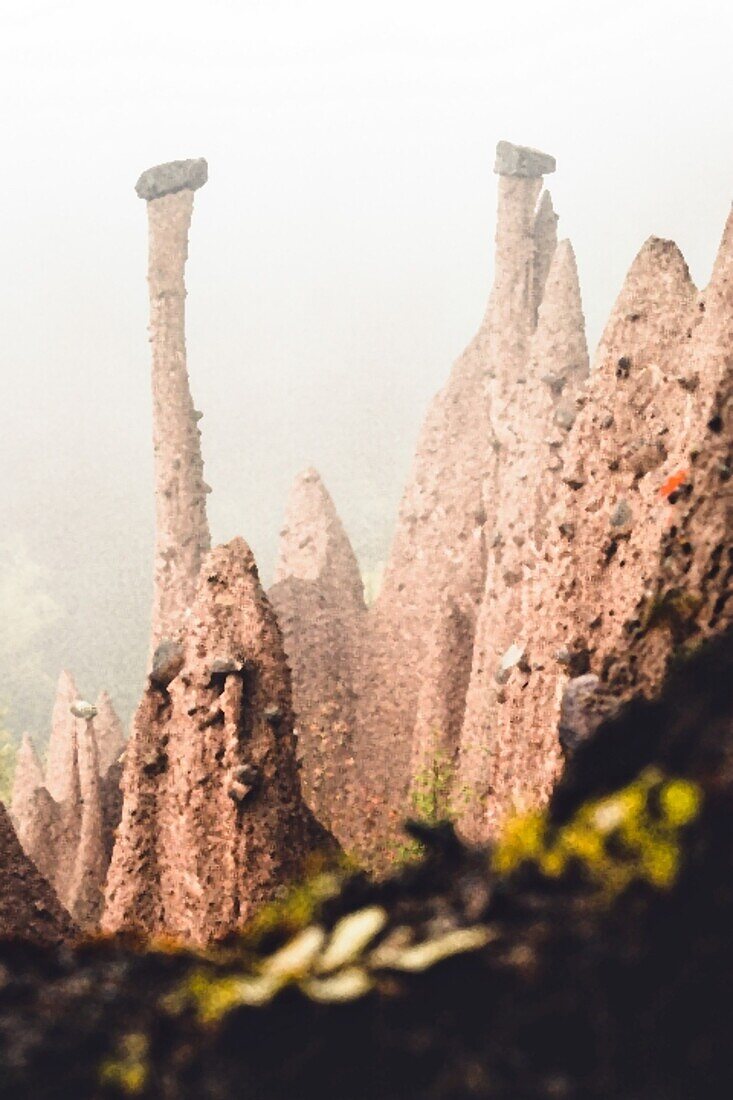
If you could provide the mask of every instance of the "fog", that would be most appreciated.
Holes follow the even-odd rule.
[[[465,2],[246,2],[100,4],[91,0],[28,3],[3,13],[0,56],[3,167],[0,179],[0,291],[3,313],[0,384],[2,398],[0,603],[5,723],[16,734],[27,725],[43,739],[56,676],[67,665],[88,695],[106,686],[127,717],[141,682],[146,651],[152,563],[152,468],[146,273],[146,216],[132,186],[143,168],[169,159],[206,156],[210,181],[196,196],[187,276],[189,371],[201,422],[213,538],[243,534],[269,580],[288,487],[298,470],[315,464],[331,491],[365,571],[374,571],[387,553],[395,514],[424,409],[481,318],[491,280],[495,203],[494,146],[501,137],[555,154],[559,172],[548,180],[565,235],[577,252],[590,338],[594,344],[634,254],[650,233],[677,240],[699,285],[706,282],[733,192],[729,6],[725,3],[631,2],[494,5]]]

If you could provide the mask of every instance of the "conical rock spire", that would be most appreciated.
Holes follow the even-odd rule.
[[[554,209],[550,192],[546,189],[541,195],[534,221],[533,231],[534,245],[533,276],[533,305],[535,320],[544,296],[546,282],[558,241],[557,231],[558,217]]]
[[[283,643],[293,678],[293,699],[304,795],[317,817],[351,848],[358,842],[347,826],[360,818],[348,810],[354,794],[353,741],[355,723],[354,682],[359,643],[366,621],[363,587],[356,558],[331,498],[316,471],[309,468],[296,479],[289,498],[274,583],[269,594],[283,637]]]
[[[104,845],[104,827],[99,760],[94,724],[88,721],[86,735],[79,749],[84,758],[80,763],[80,770],[86,777],[79,831],[79,840],[70,879],[67,897],[67,907],[76,923],[83,929],[92,930],[98,926],[103,906],[103,892],[107,872],[108,860]]]
[[[12,819],[20,839],[27,824],[32,805],[35,791],[45,783],[41,763],[29,733],[24,733],[17,753],[14,774],[10,810]]]
[[[332,586],[339,594],[339,601],[363,608],[363,587],[357,561],[332,499],[316,469],[308,468],[295,479],[288,501],[284,526],[281,535],[274,577],[274,584],[289,578],[316,582]]]
[[[71,712],[71,708],[79,693],[75,682],[70,673],[64,670],[60,673],[52,715],[52,723],[47,752],[45,769],[46,787],[55,801],[60,802],[67,797],[73,781],[73,739],[83,725]]]
[[[102,691],[97,698],[96,705],[97,714],[94,720],[94,724],[97,740],[99,763],[99,775],[105,775],[109,768],[118,758],[125,744],[125,735],[122,723],[117,715],[111,698],[106,691]]]
[[[136,928],[148,933],[168,933],[200,944],[220,938],[238,927],[283,886],[301,874],[307,853],[329,840],[302,802],[295,755],[289,673],[275,616],[261,588],[253,557],[244,540],[237,539],[211,552],[204,562],[183,645],[183,663],[180,671],[165,688],[151,680],[136,715],[125,761],[123,814],[108,878],[104,928]]]

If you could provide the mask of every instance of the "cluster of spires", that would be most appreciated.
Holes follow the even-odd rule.
[[[136,188],[148,207],[156,494],[156,565],[149,681],[132,726],[122,782],[123,808],[106,883],[102,928],[171,934],[201,944],[228,934],[303,871],[312,850],[341,846],[377,872],[392,860],[400,823],[428,792],[433,813],[453,815],[466,838],[486,842],[509,812],[546,801],[564,755],[601,717],[636,693],[656,689],[673,655],[726,627],[731,618],[733,422],[733,220],[729,220],[709,286],[699,293],[675,244],[651,237],[633,263],[590,367],[573,246],[557,237],[557,217],[542,178],[556,169],[552,157],[502,141],[497,148],[498,208],[494,285],[481,326],[427,412],[379,596],[367,609],[355,555],[326,488],[315,469],[300,474],[290,495],[273,586],[264,594],[251,552],[241,538],[211,552],[198,414],[191,400],[185,354],[185,263],[194,192],[208,177],[204,160],[176,162],[144,172]],[[56,772],[72,776],[66,787],[80,791],[98,771],[89,722],[61,748],[51,745],[44,797],[64,806]],[[55,889],[80,923],[94,873],[74,870]],[[77,828],[80,853],[96,829],[92,808]],[[34,771],[27,746],[21,773]],[[84,865],[102,867],[98,853]]]
[[[95,706],[82,700],[72,676],[66,670],[60,674],[53,711],[45,769],[29,734],[24,734],[17,755],[10,809],[11,818],[23,849],[56,892],[56,896],[80,928],[92,930],[98,926],[103,908],[105,882],[121,808],[120,780],[125,739],[123,727],[107,692],[101,692]]]

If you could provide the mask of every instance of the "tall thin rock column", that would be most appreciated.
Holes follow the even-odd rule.
[[[103,906],[103,894],[109,859],[104,846],[104,826],[99,767],[99,756],[93,721],[88,721],[86,735],[80,747],[80,770],[87,778],[82,804],[78,843],[65,901],[66,906],[75,921],[83,930],[94,930],[98,926]]]
[[[112,700],[106,691],[102,691],[98,696],[95,706],[97,712],[94,722],[98,749],[99,771],[100,776],[104,776],[118,758],[125,744],[125,736],[122,723],[115,710]]]
[[[147,202],[149,229],[149,251],[150,339],[152,351],[153,426],[155,466],[156,531],[154,585],[151,637],[152,651],[162,639],[175,638],[180,632],[194,596],[200,565],[211,544],[206,513],[207,486],[204,481],[198,420],[189,389],[185,337],[185,289],[184,276],[194,192],[208,180],[205,159],[165,163],[144,172],[136,185],[137,194]]]
[[[511,708],[505,687],[512,678],[523,682],[536,656],[537,637],[545,626],[536,606],[548,593],[542,566],[548,532],[547,515],[561,488],[567,437],[583,400],[582,387],[588,372],[588,354],[575,258],[569,241],[558,244],[546,282],[537,327],[531,340],[526,362],[512,383],[505,379],[497,406],[504,418],[512,440],[501,456],[496,482],[486,489],[497,502],[487,566],[486,585],[479,618],[461,742],[458,788],[461,823],[465,832],[475,839],[484,838],[487,813],[522,781],[522,753],[527,745],[519,731],[506,729]]]
[[[411,772],[430,752],[430,745],[445,744],[453,736],[435,726],[449,715],[451,730],[461,727],[464,700],[456,690],[449,699],[435,693],[436,683],[445,684],[449,668],[455,684],[468,682],[478,598],[484,587],[483,534],[491,531],[495,499],[486,497],[485,486],[494,483],[501,444],[492,410],[492,384],[501,363],[510,374],[519,370],[534,326],[536,288],[535,255],[544,258],[551,244],[553,225],[550,206],[536,210],[543,174],[555,170],[553,157],[502,141],[497,148],[496,172],[500,175],[494,286],[479,330],[453,368],[447,384],[431,403],[419,439],[412,472],[400,506],[396,532],[381,591],[369,616],[371,628],[363,643],[360,667],[357,761],[371,803],[376,802],[375,834],[391,816],[396,831],[408,807],[406,798]],[[452,653],[441,652],[449,644]]]

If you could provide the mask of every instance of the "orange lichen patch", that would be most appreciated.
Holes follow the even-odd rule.
[[[687,479],[689,472],[685,467],[670,475],[660,488],[659,493],[664,499],[668,499],[672,493],[683,485]]]

